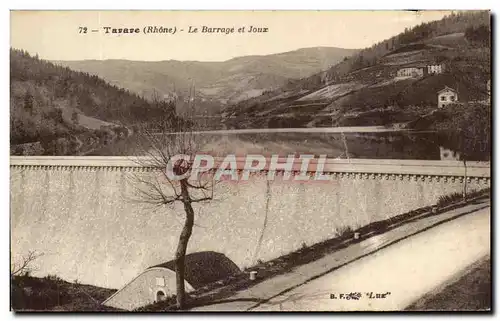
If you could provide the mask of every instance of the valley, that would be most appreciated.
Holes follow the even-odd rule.
[[[219,114],[226,106],[236,102],[258,96],[265,92],[282,86],[291,78],[304,78],[332,66],[358,50],[329,47],[316,47],[295,50],[290,52],[261,56],[247,56],[234,58],[223,62],[179,61],[172,60],[151,62],[145,61],[110,60],[99,61],[95,60],[75,61],[54,61],[54,63],[76,70],[96,75],[113,84],[119,86],[139,95],[150,99],[156,96],[162,99],[170,99],[176,97],[179,113],[183,113],[189,104],[189,100],[193,98],[198,114]],[[206,27],[206,31],[214,29]]]

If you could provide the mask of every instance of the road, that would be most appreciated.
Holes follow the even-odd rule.
[[[490,253],[490,209],[485,209],[456,219],[411,237],[317,279],[273,299],[267,303],[253,309],[258,311],[281,310],[347,311],[352,310],[379,310],[384,311],[401,310],[456,275],[461,273],[469,266]],[[335,294],[338,298],[341,293],[362,292],[362,297],[358,300],[330,299],[330,294]],[[386,298],[369,299],[365,296],[367,292],[386,294]]]

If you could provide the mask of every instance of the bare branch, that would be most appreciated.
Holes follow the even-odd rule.
[[[192,183],[188,182],[187,181],[187,186],[193,189],[207,189],[208,183],[204,183],[204,184],[199,181],[198,180],[199,184],[197,185],[193,185]]]
[[[45,254],[41,253],[40,253],[36,251],[29,251],[28,254],[22,257],[20,262],[16,263],[13,263],[11,267],[11,277],[25,273],[30,273],[33,269],[32,263],[36,260]]]
[[[190,201],[191,203],[195,203],[207,201],[212,200],[212,197],[203,197],[205,198],[195,199],[191,199]]]

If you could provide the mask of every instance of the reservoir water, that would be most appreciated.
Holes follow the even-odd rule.
[[[215,156],[224,156],[231,153],[239,155],[252,154],[262,154],[266,155],[277,154],[284,156],[291,154],[301,154],[326,155],[332,158],[402,159],[437,160],[460,160],[459,143],[456,136],[440,133],[403,130],[397,130],[380,126],[365,127],[307,128],[247,129],[204,131],[196,132],[193,139],[198,144],[200,152],[209,153]],[[141,135],[134,135],[88,154],[92,156],[128,156],[139,155],[148,143]],[[468,160],[483,161],[488,161],[490,157],[490,148],[488,144],[481,142],[475,142],[468,150],[473,150],[473,154],[468,156]]]

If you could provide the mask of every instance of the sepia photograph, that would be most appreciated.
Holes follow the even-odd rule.
[[[139,10],[10,10],[9,89],[10,153],[9,166],[10,312],[51,312],[146,313],[157,312],[424,312],[492,311],[491,205],[492,117],[492,12],[488,10],[257,10],[253,11]]]

